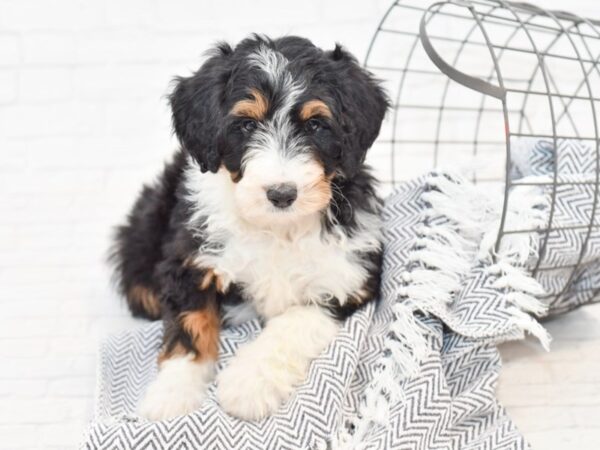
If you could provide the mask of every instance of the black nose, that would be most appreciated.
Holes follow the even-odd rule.
[[[289,206],[296,200],[297,196],[297,189],[294,183],[283,183],[270,186],[267,188],[266,195],[268,199],[272,204],[278,208],[285,208]]]

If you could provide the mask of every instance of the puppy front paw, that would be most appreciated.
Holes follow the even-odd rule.
[[[139,415],[153,421],[165,420],[191,413],[199,408],[206,396],[206,389],[214,373],[214,362],[195,362],[191,354],[183,357],[172,358],[163,362],[157,377],[149,386],[141,403],[138,408]]]
[[[304,379],[308,362],[301,364],[301,369],[296,365],[287,365],[277,360],[270,360],[266,358],[253,358],[252,343],[242,353],[235,356],[229,365],[220,372],[217,377],[217,398],[224,411],[231,415],[241,419],[253,421],[259,420],[275,412],[291,395],[295,387]]]

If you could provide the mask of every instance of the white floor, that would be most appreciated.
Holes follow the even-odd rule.
[[[545,324],[553,339],[551,351],[547,354],[533,341],[508,343],[502,346],[503,368],[500,378],[498,395],[519,428],[530,441],[534,449],[579,450],[600,448],[600,305],[592,305],[572,312]]]

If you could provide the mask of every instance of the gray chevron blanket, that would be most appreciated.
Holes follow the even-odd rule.
[[[502,207],[502,197],[489,194],[457,176],[435,173],[400,185],[385,203],[385,250],[381,299],[377,306],[369,305],[347,320],[334,342],[312,365],[307,379],[278,413],[259,422],[244,422],[228,416],[219,407],[212,387],[202,408],[191,415],[153,424],[135,416],[136,406],[157,370],[156,359],[163,331],[160,322],[111,337],[101,347],[95,417],[87,433],[83,449],[525,449],[528,445],[494,395],[501,366],[496,344],[531,333],[546,347],[550,339],[534,317],[562,311],[589,300],[593,289],[582,297],[575,286],[562,293],[559,303],[549,304],[548,292],[561,293],[568,279],[558,279],[538,271],[538,280],[530,276],[543,246],[547,266],[558,266],[581,256],[576,244],[587,241],[578,287],[600,286],[597,269],[600,246],[591,245],[599,236],[585,236],[559,231],[544,239],[545,233],[508,234],[498,249],[494,248]],[[537,230],[547,226],[551,208],[553,229],[594,214],[592,191],[580,189],[580,184],[566,185],[556,194],[544,183],[548,176],[548,167],[528,171],[534,160],[541,159],[549,167],[553,162],[544,161],[545,143],[529,143],[522,167],[516,167],[514,177],[527,181],[511,189],[505,221],[508,228]],[[219,367],[226,366],[238,347],[255,337],[260,330],[260,323],[250,322],[223,331],[220,344]],[[572,179],[583,180],[591,174],[570,173]]]

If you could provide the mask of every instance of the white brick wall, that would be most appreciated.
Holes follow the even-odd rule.
[[[0,0],[0,229],[0,449],[40,448],[57,449],[74,448],[89,418],[94,381],[94,357],[100,337],[133,324],[109,283],[109,275],[104,262],[111,227],[122,219],[141,183],[151,178],[174,147],[165,97],[172,76],[186,73],[197,66],[202,52],[219,38],[234,42],[254,31],[272,35],[301,34],[330,49],[338,40],[363,59],[371,34],[390,1],[386,0],[308,0],[300,1],[258,0],[251,2],[221,0]],[[599,17],[597,0],[573,0],[568,7]],[[562,0],[541,2],[563,8]]]

